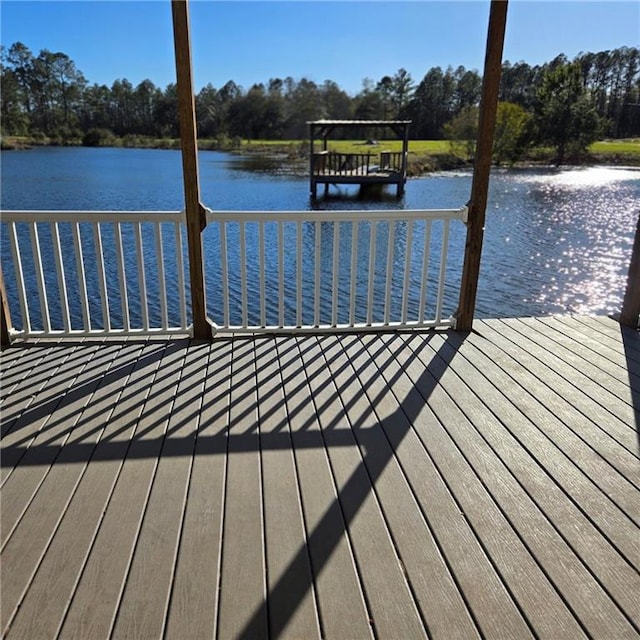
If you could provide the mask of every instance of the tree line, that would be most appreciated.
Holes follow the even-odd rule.
[[[195,95],[199,136],[225,143],[234,138],[288,140],[307,137],[307,121],[318,119],[411,119],[411,136],[416,139],[470,139],[477,124],[477,109],[480,98],[482,78],[478,72],[460,67],[431,67],[418,83],[404,68],[377,80],[363,79],[361,90],[351,96],[331,79],[319,84],[307,78],[273,78],[245,89],[231,80],[218,89],[209,83]],[[640,51],[634,47],[622,47],[609,51],[579,54],[572,61],[562,54],[542,65],[503,62],[497,140],[498,151],[507,159],[531,145],[552,145],[562,156],[600,137],[623,138],[640,136]],[[160,88],[147,79],[134,86],[127,79],[118,79],[110,86],[90,83],[66,54],[42,49],[37,56],[19,41],[8,47],[2,47],[0,73],[0,111],[3,136],[47,137],[60,143],[81,140],[86,144],[106,144],[111,137],[146,136],[161,138],[178,138],[176,84]]]

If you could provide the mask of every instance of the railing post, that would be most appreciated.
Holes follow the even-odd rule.
[[[501,66],[508,0],[492,0],[491,3],[482,89],[474,170],[467,226],[467,233],[459,305],[455,315],[455,329],[467,332],[472,329],[478,282],[485,221],[491,162],[501,70]]]
[[[640,215],[637,224],[628,275],[627,283],[620,318],[620,324],[634,328],[638,328],[640,321]]]
[[[189,27],[188,5],[187,0],[172,0],[172,11],[177,80],[178,108],[182,154],[189,264],[193,326],[193,334],[195,339],[210,339],[212,334],[206,313],[202,251],[202,239],[201,234],[206,225],[206,217],[205,210],[200,201],[198,173],[197,142],[195,107],[191,62],[191,51]]]
[[[2,271],[0,267],[0,303],[1,307],[0,314],[0,344],[2,347],[10,345],[10,340],[9,331],[12,327],[12,324],[4,282]]]

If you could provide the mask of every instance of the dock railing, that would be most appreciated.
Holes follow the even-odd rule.
[[[342,153],[327,151],[313,153],[313,159],[314,175],[343,176],[365,176],[370,174],[372,153]]]
[[[451,326],[452,320],[445,310],[446,290],[450,301],[457,299],[460,265],[451,265],[449,248],[451,224],[466,218],[466,207],[451,210],[317,211],[285,212],[207,211],[207,225],[202,237],[207,316],[213,332],[310,332]],[[3,274],[11,307],[10,338],[175,334],[190,332],[191,315],[184,212],[6,211],[2,213]]]

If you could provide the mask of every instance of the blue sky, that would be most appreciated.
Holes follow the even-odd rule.
[[[274,77],[306,77],[318,83],[331,78],[352,95],[360,89],[365,76],[376,81],[405,67],[417,83],[432,66],[462,66],[482,72],[489,6],[488,0],[415,1],[407,2],[389,0],[346,2],[340,0],[306,1],[193,0],[190,5],[195,86],[197,90],[209,82],[218,88],[231,79],[246,88]],[[170,0],[53,1],[4,0],[0,1],[1,43],[7,46],[21,40],[36,56],[42,48],[68,54],[90,83],[111,85],[115,79],[126,78],[135,85],[147,78],[162,88],[175,80]],[[513,62],[522,60],[532,65],[547,62],[561,52],[572,58],[581,51],[594,52],[624,46],[640,46],[640,3],[636,1],[600,1],[578,0],[570,2],[510,0],[504,58]]]

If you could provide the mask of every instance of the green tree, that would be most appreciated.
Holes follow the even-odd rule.
[[[506,162],[512,163],[521,158],[530,141],[530,128],[531,116],[522,106],[511,103],[501,102],[497,105],[496,126],[494,135],[493,154],[494,161],[499,164]]]
[[[461,109],[459,113],[450,120],[443,128],[445,138],[449,140],[452,153],[470,160],[474,157],[478,129],[479,113],[479,108],[474,105],[469,105]]]
[[[535,116],[536,138],[538,143],[555,147],[557,164],[561,164],[569,153],[577,153],[585,151],[588,145],[597,140],[601,130],[601,120],[590,101],[582,80],[580,63],[558,63],[554,60],[542,77],[542,81],[537,93],[537,100],[535,108]]]
[[[27,112],[23,109],[24,101],[23,92],[19,80],[15,71],[7,65],[6,56],[7,52],[2,46],[0,68],[0,82],[2,89],[0,93],[0,113],[2,129],[2,134],[15,135],[26,135],[28,131],[29,119]]]
[[[414,90],[413,80],[410,74],[404,68],[400,68],[394,75],[392,79],[391,90],[391,97],[393,108],[392,118],[398,118],[403,113],[411,97]]]
[[[424,139],[442,139],[444,135],[444,125],[452,119],[456,112],[454,108],[455,102],[455,91],[456,87],[452,69],[448,68],[444,73],[440,67],[434,67],[429,70],[417,87],[405,110],[406,116],[413,121],[412,130],[417,138]]]

